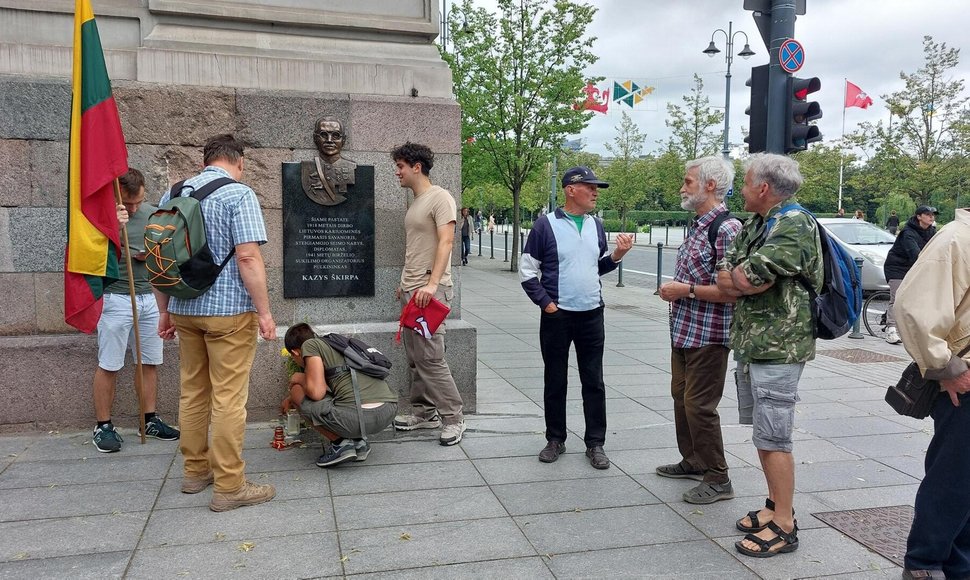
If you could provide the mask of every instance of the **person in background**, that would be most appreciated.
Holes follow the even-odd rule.
[[[854,219],[862,221],[865,221],[865,216],[862,210],[856,210],[854,215]]]
[[[461,217],[459,226],[462,246],[461,255],[462,265],[468,265],[468,256],[471,251],[471,243],[474,238],[474,225],[473,220],[470,214],[469,208],[466,207],[461,209]]]
[[[896,235],[899,225],[899,218],[895,210],[891,210],[890,214],[886,222],[886,228],[891,234]]]
[[[916,210],[915,214],[908,220],[889,251],[884,266],[884,274],[889,285],[890,299],[886,314],[887,335],[885,341],[890,344],[898,344],[902,342],[898,332],[894,311],[895,296],[904,278],[915,263],[920,252],[936,231],[934,224],[937,213],[936,207],[921,205]]]

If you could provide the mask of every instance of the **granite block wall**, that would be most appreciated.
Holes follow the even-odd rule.
[[[129,164],[146,173],[148,201],[155,202],[171,184],[194,174],[202,167],[201,146],[209,135],[233,131],[248,143],[244,180],[255,189],[262,205],[270,242],[262,248],[268,271],[272,309],[281,332],[291,323],[307,321],[317,325],[367,325],[375,343],[398,356],[393,382],[405,401],[408,388],[403,352],[390,341],[400,309],[392,297],[403,260],[403,217],[411,195],[399,187],[388,154],[393,147],[407,140],[429,144],[437,155],[432,180],[453,192],[460,191],[460,114],[457,104],[447,99],[368,96],[168,85],[116,80],[113,88],[129,150]],[[69,80],[0,75],[0,430],[88,425],[93,418],[89,385],[96,365],[96,341],[63,323],[63,255],[66,236],[66,196],[70,90]],[[312,129],[314,120],[325,114],[343,119],[349,135],[344,154],[358,163],[376,167],[376,296],[372,297],[283,300],[281,163],[313,159]],[[475,330],[460,320],[460,289],[458,285],[448,335],[448,356],[470,412],[475,404]],[[278,345],[261,343],[251,385],[250,419],[274,415],[283,389]],[[168,344],[160,389],[160,411],[174,417],[178,390],[177,347]],[[120,418],[135,416],[128,368],[120,375],[117,406]],[[452,262],[458,261],[457,245]]]

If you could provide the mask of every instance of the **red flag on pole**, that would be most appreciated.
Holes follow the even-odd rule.
[[[845,108],[852,107],[858,107],[864,109],[873,104],[873,100],[863,91],[856,85],[850,82],[846,81]]]
[[[98,32],[89,0],[76,0],[73,57],[72,107],[70,137],[68,205],[68,243],[66,249],[64,303],[66,322],[84,332],[90,333],[95,330],[101,313],[101,298],[105,284],[119,277],[118,259],[120,244],[113,181],[127,171],[127,152],[116,105],[112,95]]]

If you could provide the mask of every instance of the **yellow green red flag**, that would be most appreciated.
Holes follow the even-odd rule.
[[[66,250],[64,299],[65,321],[81,331],[90,333],[96,329],[101,312],[103,288],[111,281],[118,278],[120,241],[113,181],[127,171],[127,153],[116,104],[113,98],[97,27],[89,0],[76,0],[74,33],[68,200],[68,241]]]

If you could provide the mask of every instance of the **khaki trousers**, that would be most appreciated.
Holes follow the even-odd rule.
[[[179,404],[180,448],[184,458],[184,476],[189,477],[203,477],[212,469],[215,492],[230,493],[239,489],[245,482],[242,454],[250,373],[256,350],[258,320],[254,311],[233,316],[215,317],[172,315],[179,337],[181,391]]]
[[[445,358],[445,343],[446,323],[442,322],[430,341],[407,329],[403,329],[402,333],[412,381],[410,393],[412,412],[417,416],[427,419],[432,417],[437,413],[445,425],[458,423],[463,420],[463,402]],[[440,287],[434,297],[449,307],[453,289]],[[409,302],[414,291],[402,292],[402,308]]]

